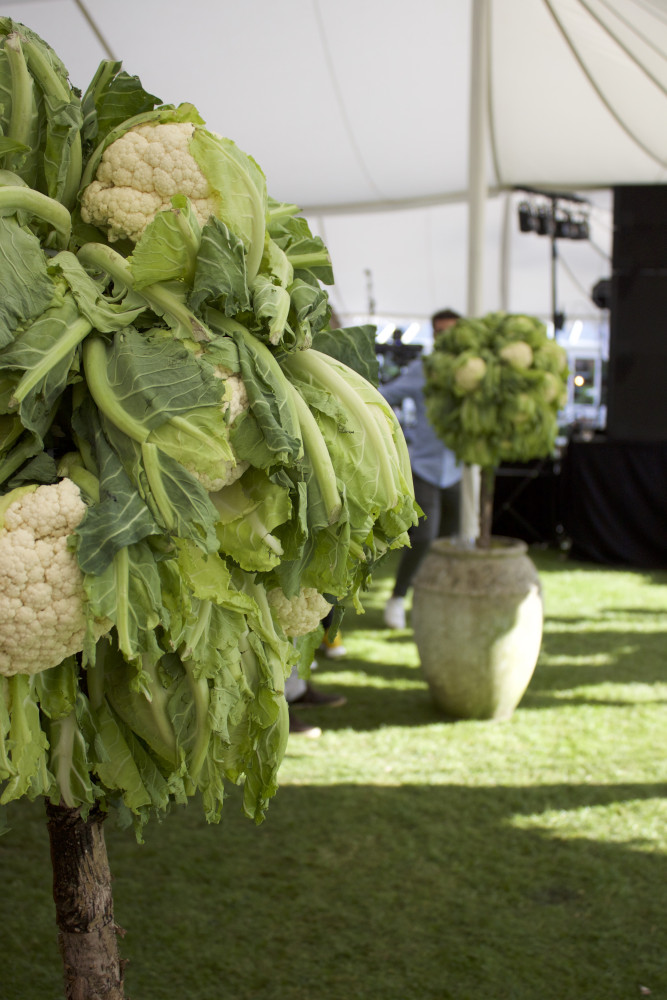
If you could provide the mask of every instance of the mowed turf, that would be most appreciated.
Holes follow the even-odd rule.
[[[348,656],[335,664],[322,658],[314,680],[320,688],[346,694],[345,707],[301,713],[324,729],[320,740],[291,736],[279,788],[264,824],[256,827],[241,814],[239,789],[231,791],[220,826],[207,826],[197,802],[147,829],[143,846],[108,820],[106,832],[123,957],[128,960],[125,989],[130,1000],[628,1000],[637,997],[667,998],[667,572],[620,571],[574,562],[555,551],[532,551],[544,587],[545,631],[538,667],[520,706],[508,723],[446,722],[430,701],[410,629],[392,633],[382,625],[381,609],[389,593],[392,563],[377,572],[362,616],[348,615],[342,628]],[[58,1000],[63,996],[43,803],[18,803],[8,813],[13,829],[0,840],[0,1000]]]

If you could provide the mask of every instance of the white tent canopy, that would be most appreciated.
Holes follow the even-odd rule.
[[[193,102],[211,128],[232,138],[261,164],[273,197],[299,204],[331,250],[337,282],[331,298],[343,321],[368,313],[422,319],[441,306],[466,308],[471,34],[473,0],[251,0],[113,0],[5,0],[4,13],[36,30],[54,47],[68,67],[73,84],[84,90],[102,58],[115,57],[166,103]],[[517,232],[515,186],[584,193],[591,198],[591,241],[560,241],[559,306],[568,316],[596,317],[590,287],[609,272],[611,185],[665,182],[667,165],[667,5],[664,0],[489,0],[487,151],[485,179],[491,196],[485,213],[482,309],[505,308],[548,316],[552,307],[549,240]]]

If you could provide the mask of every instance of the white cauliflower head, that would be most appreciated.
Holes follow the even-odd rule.
[[[313,631],[327,614],[332,606],[315,588],[307,587],[301,589],[296,597],[288,598],[280,588],[274,588],[268,591],[267,598],[273,614],[288,637],[297,637]]]
[[[56,484],[16,489],[5,500],[16,494],[4,510],[4,523],[0,529],[0,674],[7,676],[37,673],[57,665],[64,659],[82,649],[87,626],[84,604],[83,576],[74,553],[67,545],[67,540],[82,519],[86,509],[78,487],[66,477]],[[105,633],[111,625],[107,621],[98,621],[93,629],[96,638]]]
[[[455,381],[458,388],[466,392],[471,392],[475,390],[483,380],[486,373],[487,367],[486,363],[483,358],[476,356],[467,359],[464,364],[459,367],[455,375]]]
[[[530,345],[523,341],[516,341],[505,345],[500,349],[499,356],[506,361],[516,369],[526,369],[530,367],[533,361],[533,351]]]
[[[215,376],[225,380],[225,397],[222,405],[222,409],[226,416],[228,423],[231,425],[239,414],[248,409],[249,405],[249,401],[245,384],[240,376],[232,373],[218,365],[215,371]]]
[[[196,126],[187,122],[136,125],[110,144],[102,155],[94,181],[85,188],[81,200],[81,214],[84,221],[106,230],[110,243],[125,237],[136,243],[157,212],[171,207],[171,198],[178,193],[188,197],[199,223],[204,226],[210,215],[216,214],[218,200],[213,194],[207,180],[188,147]]]
[[[565,386],[562,380],[551,372],[544,372],[542,387],[542,394],[543,398],[546,403],[555,403],[561,406],[563,394],[565,393]]]

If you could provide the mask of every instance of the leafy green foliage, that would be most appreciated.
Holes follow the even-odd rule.
[[[500,313],[492,313],[478,319],[460,319],[453,326],[437,335],[432,354],[425,358],[427,414],[436,432],[464,463],[493,469],[503,461],[527,461],[550,453],[556,440],[558,411],[564,402],[567,374],[565,351],[547,336],[545,326],[533,317]]]
[[[10,141],[0,153],[2,167],[16,171],[29,186],[71,208],[80,182],[82,162],[81,131],[83,119],[79,97],[69,84],[67,70],[53,49],[28,27],[3,16],[0,20],[0,93],[1,97],[0,132]]]
[[[372,327],[331,330],[327,285],[334,279],[327,249],[294,207],[269,199],[262,169],[230,140],[208,130],[193,105],[162,105],[114,61],[103,61],[80,102],[60,61],[37,36],[6,18],[0,18],[0,260],[0,491],[70,478],[79,488],[87,510],[68,541],[81,573],[87,629],[79,654],[40,674],[0,677],[0,804],[43,796],[86,812],[98,802],[141,835],[148,820],[198,796],[207,821],[218,822],[230,784],[243,784],[242,809],[259,823],[276,788],[289,730],[283,682],[293,666],[308,667],[322,627],[291,639],[268,603],[267,592],[279,586],[289,600],[310,587],[340,614],[347,603],[360,611],[372,572],[386,553],[407,543],[407,529],[417,520],[407,450],[395,417],[378,392]],[[93,180],[104,152],[136,125],[187,125],[190,152],[211,188],[212,215],[202,224],[185,193],[177,193],[150,221],[135,244],[83,222],[75,203]]]

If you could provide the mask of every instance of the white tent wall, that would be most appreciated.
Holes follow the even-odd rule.
[[[337,278],[331,298],[343,320],[366,313],[372,297],[378,313],[423,320],[444,303],[466,311],[468,220],[471,0],[281,0],[250,0],[243,4],[226,0],[42,0],[6,0],[3,12],[37,30],[63,58],[74,84],[84,90],[101,59],[114,55],[164,102],[192,101],[212,128],[232,138],[261,164],[272,196],[298,204],[329,245]],[[517,233],[515,208],[509,209],[509,257],[503,257],[503,201],[497,193],[521,184],[560,190],[608,189],[595,196],[606,233],[596,232],[596,241],[606,255],[611,248],[611,184],[660,182],[665,178],[667,131],[655,124],[667,119],[667,7],[664,0],[489,0],[489,108],[485,180],[492,192],[484,214],[482,309],[505,307],[549,317],[552,306],[548,240]],[[562,241],[558,276],[559,308],[572,318],[596,313],[586,293],[609,270],[597,251]]]
[[[467,266],[467,203],[461,202],[424,208],[310,217],[311,227],[325,239],[334,263],[335,285],[330,296],[340,318],[346,322],[374,313],[392,317],[403,327],[412,320],[424,321],[439,308],[450,307],[462,313],[466,311]],[[486,206],[482,312],[505,308],[511,311],[534,314],[549,322],[552,313],[551,240],[533,233],[520,233],[518,223],[518,205],[524,196],[517,192],[490,197]],[[611,273],[612,205],[611,191],[588,192],[590,240],[558,240],[557,305],[567,318],[598,322],[604,317],[590,297],[593,286]],[[505,253],[509,280],[503,283]]]

